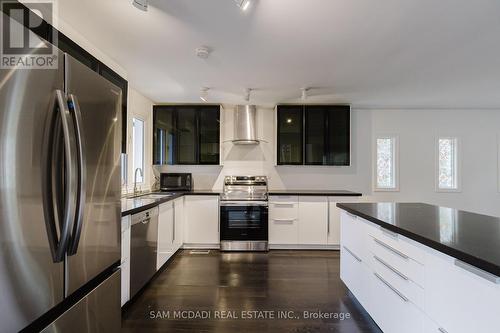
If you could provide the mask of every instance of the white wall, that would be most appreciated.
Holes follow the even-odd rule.
[[[153,137],[152,126],[152,110],[153,102],[149,99],[130,86],[129,85],[128,92],[127,127],[127,155],[128,165],[127,172],[128,180],[127,185],[122,188],[122,192],[130,193],[133,192],[134,182],[133,157],[133,144],[132,140],[133,126],[133,117],[144,121],[145,125],[144,132],[145,143],[144,152],[145,165],[144,176],[144,182],[140,183],[137,183],[138,189],[143,191],[151,189],[151,185],[154,181],[154,178],[151,165],[152,163]]]
[[[269,186],[273,189],[343,189],[363,192],[365,201],[416,201],[443,205],[493,215],[500,216],[500,194],[498,190],[498,156],[497,135],[500,131],[500,110],[352,110],[352,118],[351,125],[352,165],[348,167],[296,166],[275,166],[275,157],[274,108],[258,108],[258,123],[259,137],[266,141],[257,146],[235,146],[228,141],[223,144],[224,166],[168,166],[156,167],[156,171],[181,172],[193,172],[195,187],[199,189],[221,189],[224,176],[230,174],[263,174],[269,177]],[[372,150],[373,138],[378,134],[395,134],[399,136],[400,156],[400,192],[372,192]],[[461,143],[462,177],[462,193],[435,193],[435,144],[437,135],[450,135],[459,136]],[[233,120],[234,106],[224,104],[223,141],[231,140],[233,133]]]
[[[382,192],[375,193],[376,200],[403,201],[418,201],[500,216],[500,194],[498,190],[498,166],[497,135],[500,131],[500,110],[372,110],[372,134],[397,134],[399,138],[400,170],[400,191],[392,193]],[[459,138],[459,157],[461,164],[461,192],[455,193],[439,193],[435,191],[436,141],[438,136],[453,136]]]
[[[88,40],[69,24],[61,18],[59,16],[58,21],[58,30],[62,32],[81,47],[91,54],[100,61],[106,65],[118,74],[127,80],[127,71],[114,60]]]

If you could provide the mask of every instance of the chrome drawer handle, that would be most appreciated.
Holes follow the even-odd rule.
[[[408,256],[401,252],[388,245],[381,241],[376,238],[374,238],[374,241],[381,246],[389,250],[399,256],[406,260],[410,259],[409,258]]]
[[[393,267],[377,256],[373,255],[374,259],[376,260],[384,266],[403,279],[408,281],[409,279],[409,278],[398,270]]]
[[[278,223],[294,223],[295,219],[274,219],[272,220]]]
[[[384,279],[378,274],[377,273],[373,273],[378,279],[390,289],[404,301],[407,302],[410,300],[400,292],[388,282]]]
[[[291,203],[285,202],[283,203],[274,203],[275,208],[276,207],[283,206],[293,206],[297,203],[289,202]]]
[[[361,258],[360,258],[356,255],[349,249],[345,246],[342,247],[353,257],[359,262],[362,262]]]
[[[500,284],[500,277],[476,267],[464,262],[457,259],[455,259],[455,265],[469,272],[489,281],[496,284]]]

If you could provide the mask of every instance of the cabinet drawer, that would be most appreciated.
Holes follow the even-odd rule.
[[[369,270],[363,261],[351,250],[345,246],[341,247],[340,270],[340,274],[341,280],[345,283],[348,288],[367,311],[371,307],[369,303],[370,299],[370,292],[367,285],[367,279],[370,273]]]
[[[389,243],[387,240],[381,237],[368,236],[368,248],[372,255],[375,256],[385,263],[396,269],[406,277],[421,287],[425,289],[424,274],[424,266],[418,262],[414,260],[402,250],[400,246],[395,246],[394,242]]]
[[[298,219],[298,203],[271,203],[269,213],[271,218],[282,219]]]
[[[380,275],[383,279],[393,286],[403,295],[416,305],[422,312],[424,308],[424,290],[409,278],[405,273],[401,271],[399,267],[394,267],[383,259],[372,253],[370,253],[369,265],[373,271]]]
[[[416,243],[409,239],[403,236],[388,230],[380,226],[376,226],[367,220],[366,222],[364,223],[368,225],[367,230],[368,234],[390,246],[394,249],[400,252],[414,260],[422,264],[425,264],[425,251],[422,249],[423,245],[416,245]]]
[[[426,276],[425,303],[426,313],[449,333],[486,332],[498,332],[500,327],[500,285],[489,280],[474,272],[474,268],[465,266],[449,256],[430,249],[426,261]]]
[[[298,219],[294,218],[269,218],[269,244],[285,244],[287,245],[298,244]]]
[[[299,199],[299,197],[297,196],[276,196],[274,195],[269,197],[269,202],[272,203],[298,203]]]
[[[364,231],[361,224],[358,220],[357,217],[342,210],[341,215],[341,223],[340,227],[341,239],[341,247],[345,246],[350,249],[365,262],[367,261],[366,243],[366,239],[367,235]]]
[[[371,272],[368,278],[368,287],[371,292],[371,298],[375,304],[370,307],[370,315],[381,329],[385,333],[423,333],[424,314],[408,299],[398,290],[380,275],[376,272]]]

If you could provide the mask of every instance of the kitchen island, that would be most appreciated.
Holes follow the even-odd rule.
[[[500,331],[500,242],[500,219],[450,208],[417,203],[340,203],[336,205],[341,209],[341,278],[358,300],[384,332],[496,332]]]

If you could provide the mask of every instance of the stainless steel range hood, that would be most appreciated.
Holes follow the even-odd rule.
[[[246,145],[256,145],[260,143],[257,137],[256,110],[256,105],[239,105],[236,106],[234,122],[234,139],[232,140],[233,144]]]

